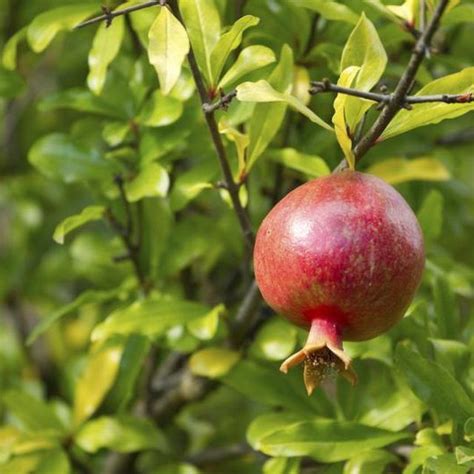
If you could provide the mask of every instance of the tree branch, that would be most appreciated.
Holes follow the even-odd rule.
[[[315,81],[311,83],[310,94],[315,95],[324,92],[333,92],[353,96],[372,101],[385,104],[389,104],[393,97],[393,94],[367,92],[352,88],[343,87],[332,83],[327,80]],[[401,108],[406,107],[407,105],[437,102],[441,102],[449,104],[469,103],[474,101],[474,97],[472,93],[464,93],[462,94],[443,94],[420,96],[406,96],[401,104]]]
[[[238,91],[234,90],[222,96],[221,95],[220,99],[212,103],[203,103],[202,108],[206,114],[211,113],[219,109],[227,110],[228,107],[237,94]]]
[[[121,10],[112,11],[106,7],[102,7],[104,14],[85,21],[77,25],[74,29],[80,29],[97,23],[106,22],[106,26],[109,27],[111,24],[114,18],[131,13],[137,11],[155,6],[163,6],[166,4],[166,0],[152,0],[145,3],[137,5],[132,6]]]
[[[406,97],[415,79],[418,70],[425,56],[425,52],[429,49],[433,36],[439,26],[440,20],[450,0],[440,0],[427,27],[418,39],[413,50],[410,60],[394,91],[390,96],[390,100],[385,105],[377,119],[368,131],[355,146],[353,150],[356,162],[360,160],[374,144],[394,117],[406,104]],[[339,170],[345,169],[348,165],[345,158],[336,169]]]

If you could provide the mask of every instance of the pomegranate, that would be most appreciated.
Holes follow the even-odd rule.
[[[353,384],[357,380],[350,359],[343,349],[342,340],[359,341],[370,339],[385,332],[402,318],[420,282],[424,265],[424,250],[422,233],[414,214],[404,199],[394,188],[375,176],[347,170],[342,172],[310,181],[292,191],[275,206],[265,218],[257,234],[254,256],[256,281],[266,302],[276,311],[293,323],[309,330],[308,339],[303,348],[282,363],[280,370],[285,373],[294,366],[304,361],[304,382],[309,395],[329,373],[339,372]]]

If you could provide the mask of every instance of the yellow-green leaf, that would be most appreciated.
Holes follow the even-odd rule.
[[[374,26],[363,13],[359,21],[349,37],[342,54],[340,71],[343,71],[352,66],[358,66],[360,69],[358,74],[353,83],[353,87],[363,91],[368,91],[375,86],[384,72],[387,61],[387,55]],[[352,96],[348,96],[345,100],[344,112],[346,124],[347,124],[351,133],[355,132],[355,128],[365,113],[374,103],[374,102]]]
[[[218,10],[217,9],[214,0],[180,0],[179,5],[190,40],[199,66],[208,82],[211,83],[212,72],[211,63],[211,53],[219,39],[221,30],[221,23]]]
[[[469,103],[449,104],[439,102],[414,105],[412,110],[401,110],[390,123],[382,135],[382,139],[387,139],[418,127],[441,122],[443,120],[455,118],[468,112],[474,110],[474,102]],[[428,84],[419,91],[416,96],[439,94],[466,94],[466,98],[474,92],[474,67],[469,67],[461,71],[438,79]]]
[[[148,163],[131,182],[126,183],[125,188],[128,201],[135,202],[147,197],[152,197],[156,196],[161,197],[165,197],[168,192],[170,184],[170,179],[167,171],[160,165],[156,163]]]
[[[85,19],[97,10],[97,3],[79,3],[74,5],[62,6],[45,12],[38,15],[27,28],[27,39],[32,49],[37,53],[44,51],[57,34],[59,32],[63,30],[72,30],[77,24]]]
[[[332,121],[335,127],[335,131],[338,142],[351,169],[355,169],[355,158],[352,149],[352,138],[349,133],[349,127],[346,121],[345,112],[346,103],[350,96],[343,94],[338,94],[334,102],[334,106],[335,112],[333,116]],[[360,67],[356,66],[350,66],[342,72],[338,81],[338,85],[345,87],[350,87],[359,71],[360,71]]]
[[[249,139],[248,135],[240,132],[234,127],[232,127],[224,118],[219,121],[219,132],[224,135],[230,140],[234,142],[236,147],[238,160],[237,181],[245,174],[246,170],[246,158],[245,153],[247,148],[249,144]]]
[[[64,243],[64,239],[67,234],[73,230],[89,222],[98,220],[102,218],[105,210],[104,206],[90,206],[85,208],[81,213],[67,218],[60,223],[56,228],[53,235],[53,238],[57,243],[62,244]]]
[[[120,364],[123,348],[123,344],[119,343],[107,344],[90,354],[88,361],[76,385],[73,411],[75,423],[78,425],[91,416],[97,409],[114,383]]]
[[[210,378],[217,378],[226,374],[238,361],[241,357],[239,353],[228,349],[220,348],[207,348],[193,354],[190,360],[189,365],[190,369],[193,374]]]
[[[186,31],[182,24],[177,20],[167,7],[162,7],[156,19],[149,30],[149,39],[148,54],[150,63],[155,67],[160,81],[161,90],[163,94],[167,95],[178,81],[184,60],[190,49],[190,45]]]
[[[415,180],[432,181],[444,181],[450,179],[450,175],[444,164],[435,158],[427,157],[422,157],[414,159],[408,160],[401,158],[395,158],[382,161],[371,166],[366,172],[373,174],[383,179],[390,184],[398,184],[403,182]]]
[[[324,160],[320,157],[316,155],[310,155],[301,153],[297,150],[292,148],[282,148],[284,149],[272,150],[268,154],[270,158],[280,163],[286,167],[306,174],[311,177],[317,177],[330,174],[330,169]]]
[[[388,5],[386,8],[398,17],[401,18],[409,24],[414,26],[418,12],[419,6],[419,0],[407,0],[401,5]]]
[[[319,13],[324,18],[329,20],[342,21],[352,24],[356,24],[358,20],[357,14],[352,10],[341,2],[338,2],[330,0],[290,0],[290,2],[299,7],[304,7]]]
[[[325,122],[310,109],[307,107],[295,97],[287,93],[283,93],[276,91],[266,80],[262,80],[255,82],[245,82],[236,87],[237,93],[237,99],[243,102],[285,102],[308,118],[314,123],[319,125],[327,130],[332,131],[332,127]]]
[[[8,40],[5,44],[3,49],[2,56],[2,63],[6,70],[12,70],[16,69],[17,63],[17,53],[18,43],[26,37],[27,28],[25,27],[18,31],[12,36]]]
[[[87,83],[91,91],[98,95],[102,92],[106,79],[107,71],[108,67],[118,54],[121,46],[124,34],[124,17],[117,17],[108,28],[105,24],[100,25],[95,36],[92,47],[89,54],[88,60],[90,71],[87,79]]]
[[[242,35],[245,30],[258,24],[260,20],[256,17],[250,15],[246,15],[236,21],[229,31],[223,35],[221,37],[213,49],[210,57],[211,69],[211,83],[214,87],[219,80],[225,64],[231,52],[232,51],[239,46],[242,40]]]
[[[195,337],[201,340],[209,340],[213,338],[218,328],[219,320],[220,315],[224,312],[225,308],[223,305],[218,305],[206,315],[204,317],[190,321],[187,325],[189,332]]]
[[[252,45],[243,49],[239,55],[235,63],[231,66],[217,85],[217,89],[225,88],[235,82],[243,76],[255,70],[268,65],[276,61],[275,53],[270,48],[259,45]]]

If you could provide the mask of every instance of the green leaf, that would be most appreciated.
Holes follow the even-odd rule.
[[[138,122],[149,127],[163,127],[175,123],[183,114],[183,102],[169,95],[165,96],[159,89],[153,93],[150,99],[146,101],[144,106],[138,118]]]
[[[263,467],[263,474],[300,474],[300,460],[296,459],[281,457],[276,458],[272,458],[266,461]]]
[[[210,379],[221,377],[228,373],[231,368],[237,363],[241,356],[238,352],[216,347],[217,348],[209,348],[201,350],[193,354],[190,359],[189,364],[190,369],[193,374],[210,378]]]
[[[443,215],[444,199],[442,194],[437,190],[431,190],[426,196],[417,214],[418,220],[422,229],[425,242],[429,243],[437,239],[441,235],[443,224]]]
[[[470,417],[472,418],[467,419],[464,425],[464,431],[466,440],[470,442],[474,441],[474,417]]]
[[[81,213],[67,218],[62,221],[56,228],[53,235],[53,239],[60,244],[64,244],[64,239],[66,235],[75,229],[89,222],[99,220],[103,217],[105,210],[104,206],[89,206],[84,209]]]
[[[247,156],[247,171],[249,171],[257,159],[265,150],[277,133],[283,121],[287,106],[286,103],[280,103],[265,103],[256,105],[248,126],[248,132],[250,141]],[[268,83],[277,91],[283,93],[287,93],[291,89],[293,78],[293,53],[291,49],[288,45],[284,45],[282,49],[279,62],[268,79]]]
[[[280,163],[286,167],[304,173],[309,177],[315,177],[324,176],[330,174],[330,169],[324,160],[320,157],[316,155],[310,155],[304,154],[292,148],[284,148],[276,150],[271,150],[268,154],[270,158]]]
[[[93,94],[88,90],[82,89],[70,89],[50,95],[39,102],[39,110],[43,112],[65,108],[95,114],[101,115],[115,119],[127,119],[127,117],[117,105],[109,102],[104,97],[100,97]]]
[[[93,303],[101,303],[115,298],[123,289],[119,287],[115,289],[107,291],[91,290],[87,290],[70,303],[60,308],[44,319],[36,326],[30,334],[27,340],[27,345],[31,344],[41,335],[45,332],[55,323],[65,316],[75,311],[83,305]]]
[[[364,450],[379,448],[395,442],[407,437],[406,433],[395,433],[380,429],[366,426],[353,422],[313,418],[305,421],[288,420],[280,414],[264,415],[254,420],[250,426],[248,435],[249,441],[253,448],[271,456],[282,456],[286,457],[309,456],[319,462],[331,463],[349,459]],[[259,425],[263,425],[264,429],[262,431]],[[260,431],[260,436],[255,435]]]
[[[468,474],[469,468],[466,466],[458,465],[455,458],[454,454],[450,453],[449,454],[445,454],[428,458],[425,463],[423,469],[423,474]]]
[[[253,45],[245,48],[241,51],[236,61],[228,70],[219,82],[216,89],[224,89],[239,80],[240,78],[253,71],[266,66],[276,61],[274,51],[267,47],[259,45]]]
[[[149,163],[141,169],[137,176],[131,181],[126,183],[125,187],[127,200],[131,202],[135,202],[147,197],[155,197],[153,196],[164,197],[167,195],[170,183],[170,179],[166,170],[160,165],[156,163]]]
[[[237,99],[243,102],[285,102],[307,117],[314,123],[319,125],[327,130],[332,131],[332,127],[325,122],[311,110],[302,103],[296,97],[286,93],[281,93],[277,91],[265,80],[261,80],[257,82],[245,82],[236,87],[237,95]]]
[[[324,18],[329,20],[342,21],[352,24],[356,24],[359,18],[355,12],[345,5],[332,0],[290,0],[290,3],[294,4],[295,6],[307,8],[320,14]]]
[[[209,84],[211,84],[212,73],[211,60],[211,53],[220,37],[221,27],[221,23],[218,11],[213,0],[180,0],[179,5],[190,40],[199,66]]]
[[[119,369],[114,383],[104,402],[108,410],[114,411],[120,411],[126,408],[134,395],[136,384],[150,348],[150,342],[147,337],[136,334],[132,334],[127,339],[122,355]]]
[[[377,83],[384,72],[387,61],[387,56],[376,29],[363,13],[351,34],[343,50],[341,61],[341,72],[352,66],[360,67],[359,72],[352,85],[356,88],[363,91],[370,91]],[[351,135],[354,133],[356,126],[362,118],[364,114],[374,103],[357,97],[347,96],[344,102],[344,116]]]
[[[115,342],[106,344],[101,347],[90,354],[86,365],[82,373],[77,382],[75,390],[74,407],[73,406],[75,424],[79,425],[93,414],[99,407],[112,386],[117,376],[124,347],[124,343]]]
[[[155,67],[159,78],[162,94],[167,95],[176,84],[180,76],[183,63],[189,51],[190,47],[189,40],[185,29],[182,24],[178,21],[167,7],[162,7],[157,17],[149,31],[149,38],[148,55],[150,63]]]
[[[461,465],[466,465],[466,467],[473,468],[474,466],[474,449],[464,446],[457,446],[455,449],[455,454],[457,463]]]
[[[24,391],[16,390],[8,390],[3,396],[3,402],[12,415],[19,419],[26,429],[30,431],[49,432],[54,435],[58,436],[64,433],[65,428],[56,415],[53,409],[43,401],[30,395]]]
[[[448,25],[454,25],[460,23],[470,23],[474,22],[474,4],[463,4],[465,5],[460,5],[443,16],[443,24]]]
[[[65,452],[61,449],[54,449],[56,450],[46,451],[42,452],[42,457],[39,463],[36,467],[34,471],[35,474],[68,474],[72,472],[70,462],[68,457]]]
[[[97,8],[97,3],[86,3],[82,2],[74,5],[63,6],[40,14],[31,22],[27,29],[27,38],[30,45],[34,52],[39,53],[44,51],[57,34],[59,32],[63,30],[71,30],[79,23],[95,12]]]
[[[85,423],[76,435],[75,442],[80,448],[89,453],[95,453],[101,449],[106,448],[117,452],[126,453],[145,450],[166,450],[167,444],[166,439],[150,420],[135,418],[128,416],[109,417],[104,416]]]
[[[386,8],[398,17],[406,21],[408,25],[415,25],[416,19],[418,12],[419,4],[418,6],[419,0],[407,0],[401,5],[388,5]]]
[[[352,457],[344,466],[343,474],[358,474],[362,473],[379,474],[386,472],[386,466],[391,463],[398,463],[398,458],[393,454],[383,450],[377,449],[372,450],[364,450]]]
[[[258,18],[251,15],[246,15],[236,21],[228,32],[222,35],[212,51],[210,59],[211,69],[211,83],[212,87],[215,87],[219,80],[223,69],[231,52],[239,46],[242,40],[242,35],[245,30],[258,24],[260,20]]]
[[[454,292],[445,276],[441,275],[434,278],[433,283],[433,291],[435,315],[437,322],[438,337],[445,339],[456,339],[461,331],[460,326],[460,315]]]
[[[0,98],[2,97],[7,99],[11,99],[21,94],[25,87],[25,83],[23,79],[19,74],[14,71],[7,70],[0,67]]]
[[[252,345],[252,350],[258,355],[268,360],[278,361],[286,358],[292,353],[297,341],[297,333],[296,329],[281,318],[277,317],[272,319],[264,325],[262,329],[258,333]]]
[[[349,125],[346,120],[346,106],[349,96],[339,93],[334,101],[334,108],[335,112],[333,116],[332,121],[335,127],[335,132],[338,142],[351,169],[355,170],[355,158],[352,149],[352,137]],[[361,68],[357,66],[350,66],[343,70],[338,81],[338,85],[345,87],[350,87]]]
[[[236,147],[237,152],[238,164],[238,168],[236,178],[236,182],[241,182],[246,170],[246,157],[245,152],[249,144],[249,138],[247,134],[242,133],[234,127],[227,122],[225,118],[224,118],[219,121],[218,127],[219,129],[219,133],[224,134],[229,140],[234,142]]]
[[[387,139],[406,132],[415,128],[432,124],[436,124],[444,120],[458,117],[470,111],[474,110],[474,102],[470,103],[448,104],[441,102],[434,103],[414,104],[412,110],[401,110],[390,123],[381,136],[382,139]],[[428,84],[419,91],[415,96],[442,94],[467,94],[474,93],[474,67],[468,67],[457,73],[442,77]]]
[[[212,309],[195,302],[179,300],[150,299],[143,301],[137,302],[127,307],[115,311],[108,316],[106,320],[95,328],[92,334],[92,339],[97,340],[106,338],[113,334],[127,334],[136,333],[154,337],[162,334],[171,327],[204,317],[212,311],[221,311],[223,307],[219,306]]]
[[[17,66],[17,55],[18,43],[23,40],[26,36],[27,29],[28,28],[24,27],[11,36],[5,44],[3,48],[2,55],[2,63],[4,68],[11,71],[15,70]]]
[[[90,49],[88,60],[90,71],[87,79],[87,83],[91,91],[100,96],[105,84],[108,68],[111,63],[119,53],[124,35],[125,25],[123,16],[115,19],[109,27],[104,24],[100,25],[94,38],[91,50]]]
[[[469,366],[470,355],[471,355],[469,347],[465,344],[459,341],[448,339],[441,339],[429,338],[433,346],[435,361],[441,366],[445,368],[459,380],[463,373]]]
[[[442,162],[435,158],[427,157],[421,157],[408,160],[401,158],[396,158],[385,160],[381,162],[377,162],[368,168],[367,172],[375,175],[383,179],[390,184],[399,184],[405,182],[414,180],[433,181],[445,181],[450,179],[450,174]]]
[[[212,339],[215,335],[217,331],[219,323],[220,312],[214,311],[201,318],[192,321],[187,324],[187,328],[190,333],[195,337],[199,339],[204,341]]]
[[[46,136],[37,141],[29,151],[28,159],[32,165],[48,177],[62,180],[67,183],[86,181],[93,181],[112,180],[113,174],[119,170],[113,162],[104,160],[98,151],[88,149],[84,146],[74,141],[67,135],[58,133],[54,133]]]
[[[435,363],[423,357],[405,345],[399,343],[396,350],[396,363],[405,376],[411,388],[417,397],[429,406],[440,413],[451,417],[458,422],[463,422],[470,416],[474,415],[474,404],[462,387],[447,370]]]

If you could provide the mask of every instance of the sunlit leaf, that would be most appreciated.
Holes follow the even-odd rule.
[[[104,23],[99,28],[94,39],[92,47],[89,53],[88,59],[90,71],[87,80],[88,86],[95,94],[100,95],[105,84],[108,67],[118,54],[123,40],[125,25],[123,17],[117,17],[108,28]]]
[[[221,119],[219,123],[219,132],[225,135],[229,140],[234,141],[237,152],[238,163],[237,178],[237,182],[241,179],[245,172],[246,166],[246,150],[249,144],[249,138],[247,134],[242,133],[234,127],[231,126],[225,119]]]
[[[214,87],[219,80],[223,69],[228,58],[231,52],[241,44],[243,33],[245,30],[258,24],[260,20],[252,15],[246,15],[235,22],[227,33],[223,34],[213,49],[210,57],[211,71],[211,83]]]
[[[238,352],[237,352],[222,348],[208,348],[194,353],[191,357],[189,363],[190,370],[196,375],[212,378],[217,378],[225,375],[237,363],[241,356]]]
[[[427,157],[414,158],[416,159],[407,160],[400,158],[394,158],[375,163],[366,171],[383,179],[390,184],[397,184],[412,180],[433,181],[444,181],[450,179],[450,174],[442,162],[435,158]]]
[[[387,56],[376,29],[370,20],[363,14],[352,32],[343,50],[340,67],[342,72],[352,66],[356,66],[360,68],[358,74],[352,82],[352,86],[357,89],[364,91],[370,91],[377,83],[384,72],[387,61]],[[344,106],[344,114],[346,122],[351,134],[353,134],[356,126],[362,118],[364,114],[374,103],[357,97],[346,96]]]
[[[34,470],[35,474],[68,474],[72,472],[71,465],[69,458],[65,452],[61,449],[54,449],[56,450],[44,451],[41,459],[39,463]]]
[[[377,449],[372,450],[364,450],[352,457],[344,466],[343,474],[357,474],[361,473],[382,474],[386,471],[386,466],[391,463],[398,463],[398,457],[387,451]]]
[[[2,61],[3,67],[8,70],[15,70],[17,66],[17,51],[19,42],[26,38],[27,27],[18,30],[18,31],[8,39],[3,48],[2,55]]]
[[[414,104],[412,110],[401,110],[390,123],[381,136],[384,139],[390,138],[421,126],[432,124],[436,124],[444,120],[458,117],[470,111],[474,110],[474,102],[466,103],[447,104],[442,102],[432,102],[434,103]],[[474,94],[474,67],[469,67],[461,71],[435,80],[427,85],[417,92],[416,96],[443,94],[456,94],[465,95],[467,99],[470,94]]]
[[[207,80],[211,83],[212,74],[211,57],[211,53],[220,37],[221,27],[221,23],[218,11],[213,0],[180,0],[179,5],[184,21],[198,64]]]
[[[155,449],[162,450],[166,449],[167,443],[163,435],[150,420],[135,418],[123,415],[118,417],[101,417],[88,422],[84,424],[75,437],[75,441],[80,448],[89,453],[94,453],[101,449],[106,448],[119,452],[126,453],[144,450]]]
[[[185,29],[181,23],[177,20],[167,7],[162,7],[155,21],[149,31],[149,39],[148,54],[150,63],[155,67],[160,81],[161,90],[164,95],[167,95],[175,85],[180,77],[182,65],[190,48],[188,37]]]
[[[280,414],[276,415],[272,414],[259,417],[253,421],[249,429],[249,441],[253,447],[270,456],[282,456],[289,457],[308,456],[319,462],[335,462],[349,459],[364,450],[383,447],[407,437],[406,433],[401,432],[395,433],[380,429],[366,426],[351,421],[339,421],[315,418],[297,421],[297,419],[286,419]],[[266,429],[260,431],[260,425]]]
[[[263,474],[300,474],[300,459],[289,458],[283,457],[275,457],[277,458],[272,458],[266,461],[263,467]]]
[[[287,168],[302,172],[311,177],[315,177],[324,176],[330,174],[330,170],[327,164],[321,157],[314,155],[310,155],[302,153],[293,148],[284,148],[276,150],[272,150],[268,152],[269,157],[285,166]]]
[[[63,6],[38,14],[27,28],[27,38],[32,50],[38,53],[44,51],[60,30],[70,30],[97,10],[97,3],[92,3],[83,2],[72,5]]]
[[[106,318],[106,320],[95,328],[92,334],[92,340],[103,339],[113,334],[127,334],[136,333],[151,336],[157,336],[164,333],[168,329],[177,325],[187,323],[193,320],[201,318],[205,316],[211,311],[215,311],[218,307],[213,310],[201,304],[194,302],[177,300],[151,299],[146,301],[137,302],[125,308],[116,310]]]
[[[215,311],[212,311],[208,314],[202,318],[197,319],[192,321],[187,324],[187,327],[190,333],[195,337],[201,340],[209,340],[213,338],[217,331],[219,322],[219,318],[222,312],[223,307],[217,307]]]
[[[90,206],[85,208],[81,213],[67,218],[60,223],[56,228],[54,232],[53,238],[57,243],[62,244],[64,243],[64,239],[66,235],[75,229],[89,222],[99,220],[103,217],[105,209],[103,206]]]
[[[236,61],[227,71],[217,85],[217,89],[223,89],[232,84],[245,75],[253,71],[268,65],[276,61],[275,53],[268,47],[257,45],[253,45],[245,48],[241,51]]]
[[[338,94],[334,102],[334,106],[335,112],[333,116],[332,121],[335,127],[334,129],[338,142],[351,169],[355,169],[355,158],[352,149],[352,137],[350,134],[349,126],[346,121],[345,111],[348,98],[350,98],[344,94]],[[343,70],[338,81],[338,85],[345,87],[349,87],[353,82],[360,69],[358,66],[349,66],[348,68]]]
[[[299,7],[304,7],[319,13],[324,18],[329,20],[342,21],[352,24],[356,24],[358,20],[357,14],[348,7],[342,3],[330,0],[290,0],[290,2]]]
[[[257,82],[246,82],[237,86],[237,99],[244,102],[285,102],[308,118],[314,123],[319,125],[327,130],[332,131],[332,127],[325,122],[317,115],[313,111],[307,107],[295,97],[287,93],[282,93],[275,90],[266,80],[261,80]]]
[[[122,343],[117,342],[106,344],[90,354],[86,365],[77,383],[75,391],[74,408],[74,421],[78,425],[88,418],[95,412],[102,402],[115,381],[120,365],[121,356],[124,348]]]
[[[137,120],[144,125],[151,127],[160,127],[167,126],[176,122],[183,115],[183,103],[179,100],[169,95],[165,96],[160,90],[156,90],[153,94],[146,102]]]
[[[255,351],[257,355],[269,360],[281,360],[286,358],[292,353],[297,340],[297,335],[296,328],[291,326],[281,318],[273,318],[259,331],[252,346],[253,351]]]
[[[130,202],[135,202],[145,197],[155,197],[153,196],[164,197],[167,195],[170,183],[170,179],[168,173],[163,167],[156,163],[150,163],[144,167],[132,181],[126,183],[125,187],[127,198]]]

